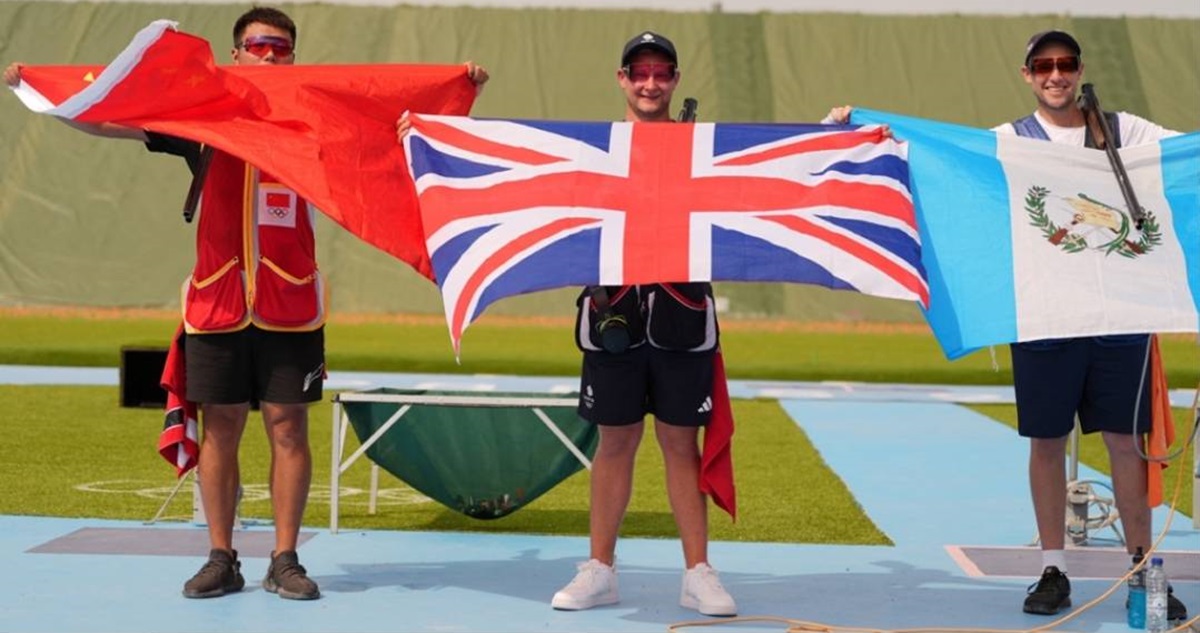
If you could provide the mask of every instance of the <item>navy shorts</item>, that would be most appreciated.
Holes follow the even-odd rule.
[[[651,413],[660,421],[673,426],[692,427],[706,426],[711,416],[714,352],[677,352],[661,350],[646,344],[619,354],[603,352],[584,352],[580,392],[579,415],[591,423],[610,426],[628,426],[642,421],[647,413]]]
[[[239,404],[253,401],[286,404],[315,402],[322,398],[324,367],[323,328],[309,332],[273,332],[251,326],[236,332],[212,334],[188,334],[184,342],[188,399],[202,404]]]
[[[1020,436],[1036,438],[1061,438],[1071,433],[1077,412],[1083,433],[1103,431],[1125,434],[1133,433],[1136,406],[1137,433],[1148,432],[1150,424],[1150,378],[1148,369],[1143,380],[1142,375],[1146,362],[1148,335],[1122,335],[1025,342],[1011,345],[1013,371],[1018,413],[1018,428]]]

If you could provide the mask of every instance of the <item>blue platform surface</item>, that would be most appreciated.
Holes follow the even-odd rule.
[[[730,397],[817,400],[861,400],[881,402],[946,402],[982,404],[1015,402],[1012,386],[982,385],[915,385],[870,383],[839,381],[783,381],[730,379]],[[326,389],[333,391],[374,389],[379,387],[455,391],[557,393],[562,394],[579,392],[578,376],[517,376],[478,374],[434,374],[340,371],[330,371],[325,384]],[[0,365],[0,384],[17,385],[75,385],[114,386],[119,384],[119,370],[115,368]],[[1173,407],[1190,408],[1195,397],[1195,391],[1176,389],[1169,392]]]
[[[622,539],[618,549],[621,603],[584,612],[557,612],[549,607],[550,596],[569,580],[588,549],[586,538],[537,535],[372,531],[329,532],[322,526],[306,526],[313,534],[299,549],[301,560],[322,589],[323,599],[307,603],[283,600],[257,587],[268,562],[260,557],[243,557],[247,591],[213,600],[184,600],[181,583],[203,563],[203,556],[136,553],[36,553],[49,543],[87,529],[154,530],[155,537],[193,537],[194,526],[0,515],[0,632],[199,631],[417,631],[440,632],[540,631],[664,631],[671,624],[706,618],[678,606],[682,556],[676,539]],[[1025,473],[1028,446],[1011,429],[952,402],[1006,401],[1005,388],[936,387],[735,381],[734,396],[776,397],[894,547],[725,542],[712,542],[709,556],[745,616],[774,616],[830,625],[890,629],[927,627],[1029,630],[1054,620],[1020,613],[1025,589],[1040,570],[1031,568],[1025,577],[977,576],[953,552],[964,546],[1021,547],[1033,541],[1034,528]],[[329,389],[362,389],[380,386],[455,390],[561,392],[576,388],[573,378],[541,378],[333,373]],[[0,367],[0,384],[115,384],[115,370],[70,370]],[[1105,633],[1126,631],[1122,589],[1058,630]],[[1185,552],[1200,551],[1200,536],[1187,517],[1177,515],[1160,548]],[[1111,579],[1077,577],[1072,580],[1076,608],[1110,587]],[[1200,581],[1176,580],[1175,591],[1194,609],[1200,608]],[[715,630],[748,631],[783,630],[785,626],[731,621]],[[254,526],[241,536],[267,535],[271,528]],[[1081,477],[1106,481],[1100,474],[1084,467]],[[1155,528],[1163,525],[1165,513],[1155,511]],[[796,508],[796,521],[805,520],[805,508]]]

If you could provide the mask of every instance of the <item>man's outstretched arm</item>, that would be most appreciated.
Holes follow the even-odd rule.
[[[95,136],[135,140],[142,142],[147,142],[148,138],[144,130],[110,123],[85,123],[59,118],[63,123],[78,130]],[[21,71],[23,64],[19,62],[13,62],[4,69],[4,82],[11,88],[15,89],[22,83]]]

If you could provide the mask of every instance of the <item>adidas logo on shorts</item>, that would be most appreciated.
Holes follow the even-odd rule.
[[[706,413],[711,411],[713,407],[711,397],[706,396],[705,400],[697,410],[698,413]]]

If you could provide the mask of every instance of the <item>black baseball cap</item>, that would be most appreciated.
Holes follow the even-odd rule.
[[[623,50],[621,58],[621,66],[623,67],[629,64],[629,60],[639,51],[649,49],[659,51],[668,57],[672,63],[678,64],[676,51],[672,42],[662,35],[649,31],[644,31],[627,42]]]
[[[1025,66],[1028,66],[1030,60],[1037,49],[1046,44],[1053,43],[1061,43],[1073,50],[1076,55],[1081,55],[1081,48],[1077,41],[1069,34],[1063,31],[1057,30],[1047,30],[1035,34],[1030,38],[1026,47],[1025,60]]]

